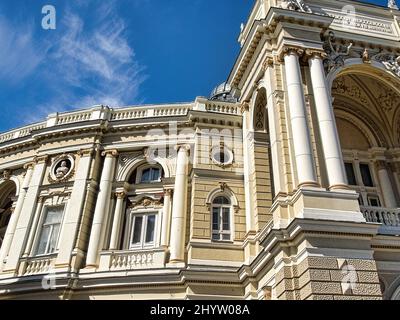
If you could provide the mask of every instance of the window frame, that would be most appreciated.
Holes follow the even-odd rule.
[[[136,179],[136,184],[149,184],[160,183],[163,176],[163,169],[161,166],[157,165],[146,165],[141,167],[140,166],[137,170]],[[158,180],[142,181],[143,173],[145,171],[149,169],[158,169],[160,173],[159,175],[159,179]]]
[[[142,210],[137,211],[130,209],[126,209],[126,223],[124,235],[123,240],[123,250],[131,251],[140,250],[146,250],[153,249],[159,246],[160,232],[159,228],[160,224],[160,210],[156,209]],[[132,245],[132,242],[134,234],[134,226],[135,220],[139,217],[145,218],[142,221],[140,241],[137,245]],[[155,216],[154,229],[154,235],[152,243],[146,243],[145,240],[147,231],[148,219],[149,216]]]
[[[51,255],[57,253],[59,249],[59,242],[60,238],[63,228],[63,224],[66,208],[66,204],[61,204],[57,205],[48,205],[44,206],[41,212],[41,216],[35,235],[35,239],[33,249],[31,252],[33,256],[37,257]],[[53,227],[50,229],[53,231],[55,225],[59,224],[59,228],[55,246],[55,250],[52,252],[48,251],[50,243],[49,239],[51,239],[52,232],[50,233],[47,240],[46,248],[45,253],[38,253],[39,246],[42,233],[45,222],[47,218],[48,213],[50,208],[62,208],[61,218],[59,223],[55,224],[48,224]]]
[[[212,198],[210,209],[211,217],[211,242],[233,242],[234,228],[233,229],[234,224],[233,207],[233,202],[231,198],[225,194],[218,194]],[[229,209],[229,231],[223,229],[224,223],[223,217],[224,213],[224,209]],[[214,230],[214,208],[218,209],[218,230]],[[229,202],[229,204],[215,204],[214,201],[220,197],[225,197]],[[229,235],[229,239],[224,239],[223,236],[225,235]],[[218,235],[220,239],[215,239],[213,235]]]
[[[361,207],[370,207],[370,198],[377,198],[382,208],[384,206],[382,192],[380,182],[377,176],[377,172],[374,165],[371,161],[371,156],[370,152],[356,152],[349,150],[343,150],[344,157],[344,163],[348,163],[353,165],[357,185],[349,185],[351,189],[355,190],[359,195],[359,202]],[[366,186],[365,187],[361,171],[361,165],[368,165],[369,170],[373,186],[374,187]],[[346,175],[347,178],[347,172]]]

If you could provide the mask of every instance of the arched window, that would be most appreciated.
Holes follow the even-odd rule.
[[[218,196],[213,200],[212,205],[212,240],[217,241],[231,241],[231,201],[227,197],[223,196]]]
[[[11,217],[12,213],[12,206],[15,200],[14,198],[16,194],[16,184],[12,181],[7,181],[1,185],[0,190],[0,248],[3,241],[6,233],[7,227]]]
[[[149,183],[159,181],[161,178],[161,169],[157,167],[151,167],[145,169],[141,172],[141,176],[140,183]]]
[[[139,167],[133,171],[128,180],[129,184],[144,184],[160,182],[164,174],[163,170],[160,166],[154,165],[152,166],[146,165]]]

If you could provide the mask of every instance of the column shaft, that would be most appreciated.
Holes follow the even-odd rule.
[[[172,190],[170,189],[166,189],[164,195],[163,213],[162,220],[161,242],[161,247],[168,247],[169,243],[171,224],[171,198]]]
[[[395,208],[397,207],[397,203],[395,195],[393,189],[386,164],[384,161],[379,161],[377,162],[378,174],[381,188],[385,207],[390,208]]]
[[[0,270],[1,272],[5,259],[7,258],[13,238],[21,212],[29,184],[32,176],[33,170],[33,164],[27,166],[27,170],[24,179],[23,183],[20,189],[16,206],[14,211],[10,219],[2,245],[0,252]]]
[[[317,117],[318,118],[319,128],[329,182],[330,189],[348,189],[346,173],[345,173],[343,157],[336,125],[331,98],[329,96],[328,90],[322,58],[319,55],[315,54],[309,60],[310,69]]]
[[[25,198],[22,207],[10,248],[12,248],[9,253],[6,265],[4,268],[5,271],[10,271],[15,270],[18,266],[19,260],[24,252],[26,243],[29,235],[29,231],[32,226],[32,220],[36,211],[37,203],[40,187],[41,187],[47,163],[47,157],[38,157],[36,162]]]
[[[38,224],[41,214],[43,207],[43,203],[44,199],[43,198],[39,198],[36,210],[34,216],[33,220],[29,234],[28,240],[25,248],[24,255],[26,257],[30,256],[32,252],[32,248],[35,238],[37,231],[40,227]]]
[[[188,159],[189,146],[178,146],[177,165],[173,200],[173,204],[171,228],[170,247],[170,263],[179,263],[185,261],[185,242],[187,207],[188,170],[188,165],[189,157]]]
[[[104,163],[99,189],[99,192],[96,204],[96,206],[92,226],[89,243],[87,254],[86,265],[89,267],[96,267],[98,262],[99,253],[103,232],[103,228],[106,223],[110,207],[111,191],[114,175],[117,152],[113,151],[114,152],[106,152],[102,154],[106,156]]]
[[[125,191],[121,191],[123,192],[117,192],[116,195],[117,198],[116,203],[112,226],[112,231],[110,241],[110,250],[117,250],[119,249],[120,237],[120,232],[123,219],[124,215],[124,202],[126,195]]]
[[[275,196],[285,191],[285,187],[283,179],[283,163],[281,155],[282,149],[282,142],[280,138],[279,132],[278,115],[276,109],[276,105],[275,101],[274,96],[276,90],[275,85],[275,80],[273,74],[273,70],[272,66],[268,66],[264,76],[265,83],[267,87],[267,107],[268,117],[269,133],[271,153],[272,160],[271,158]]]
[[[284,56],[286,75],[286,81],[288,93],[290,116],[292,130],[294,149],[299,186],[306,185],[318,186],[314,165],[312,149],[311,145],[306,112],[306,107],[298,55],[294,51],[290,51]]]
[[[75,179],[70,199],[69,199],[65,214],[62,231],[60,235],[60,246],[57,258],[56,265],[69,265],[71,260],[71,255],[77,242],[79,227],[79,222],[82,218],[87,192],[89,175],[92,162],[92,156],[93,150],[81,151],[78,165],[76,170]]]

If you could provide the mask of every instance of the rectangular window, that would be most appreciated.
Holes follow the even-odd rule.
[[[60,206],[58,207],[47,207],[44,220],[41,229],[38,243],[36,253],[38,255],[50,254],[55,252],[57,248],[58,240],[64,208],[64,206]]]
[[[129,249],[138,248],[150,247],[154,246],[155,242],[156,214],[143,214],[141,215],[133,215],[132,217],[131,234],[129,244]]]
[[[353,186],[357,185],[353,163],[345,163],[345,168],[348,181],[348,184]]]
[[[231,240],[231,223],[230,214],[231,210],[230,207],[220,206],[216,206],[212,208],[212,240],[217,241],[227,241]]]
[[[369,206],[374,207],[381,207],[381,205],[378,197],[376,196],[369,196],[368,198]]]
[[[374,186],[371,173],[370,168],[368,164],[360,164],[360,169],[363,182],[364,186],[369,187],[374,187]]]

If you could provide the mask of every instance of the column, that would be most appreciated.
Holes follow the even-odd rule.
[[[172,189],[166,189],[164,192],[164,200],[162,218],[161,242],[161,246],[165,248],[167,248],[169,244],[170,233],[171,223],[171,203]]]
[[[399,195],[400,189],[400,162],[396,162],[398,161],[391,163],[391,167],[393,174],[396,185],[397,191],[397,195]]]
[[[56,266],[69,267],[72,253],[77,242],[78,234],[85,204],[88,186],[88,182],[92,161],[93,149],[89,149],[85,150],[82,150],[78,153],[79,157],[71,195],[66,210],[63,224],[63,228],[61,228],[59,251],[56,262]]]
[[[39,197],[36,210],[34,216],[33,221],[31,226],[27,243],[24,252],[24,257],[27,257],[31,255],[32,248],[36,233],[39,227],[38,224],[41,214],[43,207],[44,198],[43,197]]]
[[[275,195],[279,195],[280,193],[284,193],[286,188],[283,179],[283,174],[282,170],[283,166],[282,155],[282,143],[279,132],[278,127],[278,115],[275,109],[276,105],[274,96],[276,89],[275,81],[273,73],[274,72],[273,65],[273,58],[268,57],[264,65],[265,70],[264,79],[267,90],[267,107],[268,117],[269,133],[271,153],[271,157],[274,187],[275,191]]]
[[[115,150],[102,152],[102,156],[106,156],[104,162],[96,205],[91,231],[86,262],[87,267],[97,267],[98,262],[99,250],[101,243],[104,227],[107,221],[107,216],[110,210],[111,190],[114,177],[116,158],[119,153]]]
[[[377,161],[376,164],[376,168],[377,166],[379,180],[385,207],[390,208],[395,208],[397,207],[397,203],[396,199],[391,182],[388,171],[385,161]]]
[[[33,171],[34,163],[30,163],[24,166],[24,168],[26,171],[23,183],[20,189],[17,202],[14,210],[11,217],[5,234],[0,252],[0,273],[3,267],[4,261],[7,258],[13,238],[21,212],[26,195],[32,175]]]
[[[177,146],[178,151],[177,158],[177,163],[173,202],[170,244],[170,263],[184,263],[185,259],[185,239],[186,227],[187,205],[188,170],[189,154],[190,146],[186,145]]]
[[[248,125],[250,116],[249,111],[249,105],[246,101],[241,107],[241,111],[243,115],[243,142],[244,180],[245,197],[246,225],[246,233],[255,232],[254,211],[254,205],[252,199],[252,181],[250,180],[251,164],[251,158],[249,153],[250,145],[250,141],[253,140],[253,133],[249,131]]]
[[[32,226],[32,220],[36,210],[39,192],[47,165],[47,155],[34,158],[36,163],[32,173],[32,176],[30,180],[28,189],[21,209],[20,214],[10,248],[12,248],[9,253],[6,265],[3,271],[8,272],[16,270],[18,266],[19,260],[24,252],[25,247],[30,230]]]
[[[298,54],[303,51],[289,48],[285,50],[284,57],[286,77],[286,82],[288,93],[291,126],[292,128],[293,142],[299,186],[318,186],[315,170],[312,150],[309,133],[308,124],[303,86]]]
[[[311,56],[309,62],[316,111],[321,139],[325,160],[330,189],[348,189],[346,173],[345,173],[343,157],[336,125],[336,123],[332,103],[327,85],[321,52],[311,52]]]
[[[121,248],[119,248],[120,238],[120,232],[122,223],[124,216],[124,210],[125,204],[126,192],[127,191],[123,190],[121,191],[117,191],[115,195],[117,199],[116,202],[115,211],[112,224],[112,231],[110,241],[110,250],[117,250]]]

